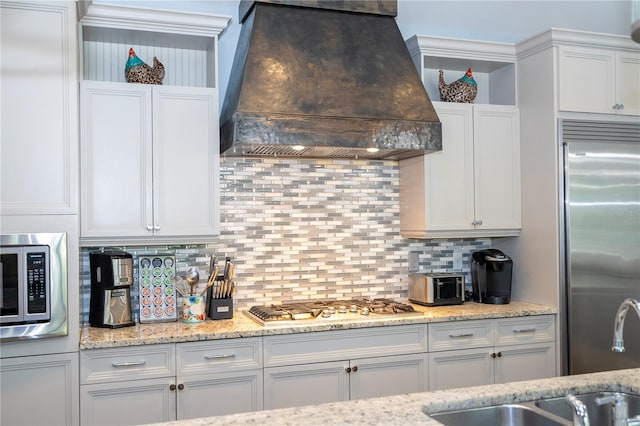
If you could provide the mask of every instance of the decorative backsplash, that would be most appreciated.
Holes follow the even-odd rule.
[[[234,298],[234,310],[245,310],[254,305],[294,300],[367,298],[384,297],[401,300],[407,300],[409,252],[419,252],[420,271],[441,272],[463,272],[470,288],[469,259],[471,252],[490,247],[491,239],[416,240],[401,238],[399,228],[399,179],[398,163],[393,161],[230,158],[221,159],[221,235],[207,245],[144,247],[120,247],[134,255],[134,276],[137,276],[136,254],[172,252],[176,254],[177,274],[183,276],[188,266],[198,266],[205,281],[209,258],[212,253],[222,260],[229,255],[236,263],[235,278],[237,289]],[[90,281],[88,253],[97,248],[85,248],[81,251],[82,323],[88,323]],[[453,253],[462,253],[462,269],[453,269]],[[138,307],[137,282],[132,291],[134,314]]]

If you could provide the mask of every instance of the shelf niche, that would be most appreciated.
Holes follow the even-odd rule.
[[[429,96],[432,101],[440,101],[440,96],[438,87],[439,69],[443,70],[445,83],[449,84],[460,78],[470,67],[478,86],[478,92],[474,103],[479,104],[510,105],[517,105],[516,92],[516,53],[514,44],[428,36],[414,35],[406,41],[407,46]]]

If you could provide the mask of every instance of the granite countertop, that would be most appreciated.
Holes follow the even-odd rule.
[[[441,424],[424,413],[429,413],[535,400],[542,398],[563,396],[570,392],[575,394],[608,390],[613,391],[640,393],[640,369],[631,369],[598,373],[516,382],[506,384],[481,386],[441,391],[418,393],[293,408],[279,409],[162,423],[165,426],[276,425],[315,425],[338,424],[361,425],[418,425],[433,426]]]
[[[164,323],[149,323],[116,329],[83,327],[81,331],[80,346],[81,350],[167,343],[175,343],[273,335],[313,332],[329,330],[361,328],[465,320],[474,320],[552,314],[557,314],[557,309],[553,307],[518,301],[514,301],[506,305],[492,305],[467,302],[461,305],[434,307],[429,307],[413,304],[414,309],[424,315],[405,317],[364,317],[358,320],[339,322],[301,321],[300,324],[280,326],[262,326],[250,319],[242,312],[235,312],[234,318],[226,320],[208,320],[202,323],[186,324],[180,321]]]

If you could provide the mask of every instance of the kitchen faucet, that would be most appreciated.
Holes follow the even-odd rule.
[[[572,394],[568,394],[565,398],[566,403],[571,406],[573,413],[573,426],[590,426],[590,424],[586,405]]]
[[[614,328],[614,333],[612,351],[617,352],[625,352],[623,337],[623,330],[626,314],[630,306],[633,308],[640,319],[640,301],[635,299],[629,298],[622,302],[618,308],[615,319]]]

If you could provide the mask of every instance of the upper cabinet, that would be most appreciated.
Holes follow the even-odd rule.
[[[515,49],[513,45],[431,37],[414,36],[407,42],[442,125],[442,151],[400,161],[400,224],[402,236],[408,238],[454,238],[511,236],[518,235],[521,227],[520,186],[520,141],[519,111],[516,106],[515,75]],[[456,80],[470,67],[478,86],[478,93],[474,104],[439,102],[438,71],[443,68],[446,84]],[[447,69],[451,78],[447,79]]]
[[[1,101],[0,210],[1,215],[78,214],[78,51],[76,2],[51,2],[1,1],[0,5],[1,73]]]
[[[617,114],[628,115],[640,115],[640,50],[632,51],[617,49],[568,45],[560,45],[559,50],[559,110],[566,111]]]
[[[86,245],[146,243],[153,244],[206,242],[219,233],[219,104],[217,58],[218,36],[229,22],[230,17],[165,11],[83,2],[79,4],[81,17],[83,81],[81,91],[81,244]],[[165,77],[162,85],[132,84],[125,82],[124,68],[128,58],[129,48],[133,48],[140,59],[152,66],[154,56],[165,66]]]
[[[85,243],[106,243],[146,240],[157,242],[185,239],[193,241],[219,234],[219,152],[217,119],[218,113],[215,91],[210,88],[198,88],[84,81],[82,87],[81,237]]]
[[[433,102],[442,124],[443,148],[439,152],[400,161],[400,223],[402,236],[410,238],[444,238],[518,235],[520,228],[520,161],[519,138],[519,113],[516,107],[493,105],[479,105]]]

